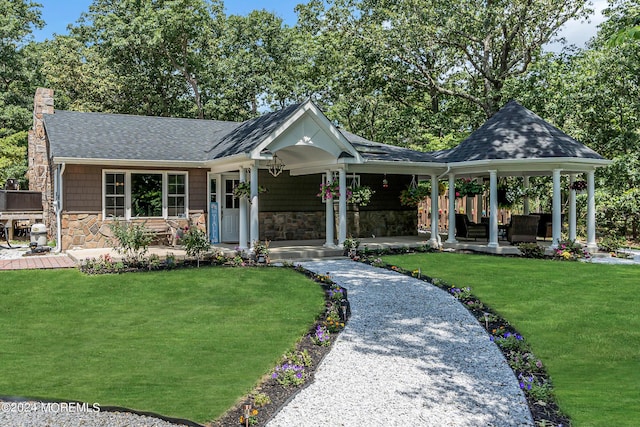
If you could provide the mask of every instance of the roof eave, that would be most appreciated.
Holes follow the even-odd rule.
[[[54,156],[51,161],[55,164],[72,164],[95,165],[125,167],[152,167],[156,168],[160,167],[181,168],[207,168],[206,162],[200,161],[168,160],[146,160],[124,159],[81,158],[57,156]]]

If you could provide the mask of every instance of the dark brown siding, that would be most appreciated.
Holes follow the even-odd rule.
[[[286,171],[275,179],[266,171],[260,171],[259,178],[260,185],[266,187],[268,191],[260,196],[260,211],[269,212],[276,212],[295,211],[299,212],[324,211],[325,207],[320,198],[316,196],[319,191],[319,187],[323,176],[319,174],[290,177]],[[411,176],[403,175],[387,175],[386,178],[389,184],[389,188],[383,188],[384,175],[361,174],[360,179],[361,185],[370,186],[375,192],[369,205],[360,209],[369,211],[380,210],[416,210],[416,208],[402,206],[399,199],[400,193],[411,183]],[[347,175],[347,185],[351,185],[351,176]]]
[[[274,178],[266,171],[261,170],[258,177],[260,185],[267,188],[267,192],[260,195],[260,211],[278,212],[289,211],[307,212],[325,210],[324,205],[319,197],[316,197],[322,179],[320,174],[297,176],[292,177],[285,171],[279,176]]]
[[[189,210],[195,210],[208,211],[207,206],[207,201],[208,197],[207,192],[207,170],[203,169],[192,169],[188,171],[189,173]]]
[[[85,165],[66,165],[63,179],[64,189],[64,210],[70,212],[102,212],[102,170],[156,170],[151,168],[145,168],[123,167],[124,168]],[[171,171],[187,171],[189,175],[189,210],[206,210],[207,200],[207,169],[192,169],[176,168]],[[157,170],[170,170],[167,168],[162,168]]]
[[[102,167],[98,166],[80,165],[66,165],[63,177],[63,186],[64,196],[63,209],[66,211],[79,212],[100,212],[102,209]]]

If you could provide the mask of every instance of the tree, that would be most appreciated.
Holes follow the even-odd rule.
[[[5,180],[10,177],[22,179],[21,186],[25,186],[24,175],[26,168],[26,131],[30,126],[32,115],[30,107],[33,94],[35,71],[32,52],[34,48],[29,42],[33,28],[41,28],[43,25],[38,4],[25,0],[0,0],[0,182],[0,186],[4,186]]]

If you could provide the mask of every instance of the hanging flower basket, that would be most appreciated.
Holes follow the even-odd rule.
[[[367,206],[369,203],[375,191],[368,186],[358,186],[351,188],[351,195],[348,200],[349,202],[359,206]]]
[[[335,199],[339,198],[340,194],[339,189],[339,183],[335,180],[325,183],[321,184],[319,191],[316,196],[320,197],[324,200],[328,200]]]
[[[484,186],[469,178],[464,179],[458,179],[456,182],[456,197],[471,196],[475,196],[484,193],[485,189]]]
[[[234,187],[233,192],[233,197],[237,199],[250,199],[251,195],[251,187],[250,183],[244,182],[240,182]],[[259,185],[258,190],[258,194],[266,192],[266,188]]]
[[[416,206],[425,199],[430,196],[430,188],[426,185],[420,184],[416,186],[411,186],[401,192],[400,197],[401,204],[407,206]]]
[[[570,185],[570,189],[578,192],[582,192],[586,190],[587,188],[587,182],[583,180],[578,180],[574,182]]]

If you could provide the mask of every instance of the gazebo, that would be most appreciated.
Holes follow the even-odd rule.
[[[449,224],[455,224],[455,177],[476,178],[489,178],[490,187],[489,202],[489,234],[487,247],[498,248],[498,178],[505,176],[523,177],[526,188],[529,184],[529,176],[553,176],[552,247],[556,247],[561,237],[561,175],[569,175],[571,184],[575,181],[577,174],[584,173],[587,178],[587,249],[597,250],[595,226],[594,172],[596,168],[606,166],[612,163],[593,150],[564,133],[515,101],[510,101],[478,129],[453,149],[441,152],[437,155],[447,166],[447,171],[439,176],[431,174],[432,190],[432,200],[437,200],[438,179],[448,175],[449,183]],[[569,239],[576,240],[576,190],[571,188],[569,198]],[[437,203],[432,203],[431,211],[432,223],[431,232],[432,240],[437,239],[437,226],[438,208]],[[456,243],[454,226],[449,226],[447,243]],[[529,204],[525,197],[523,213],[528,214]]]

